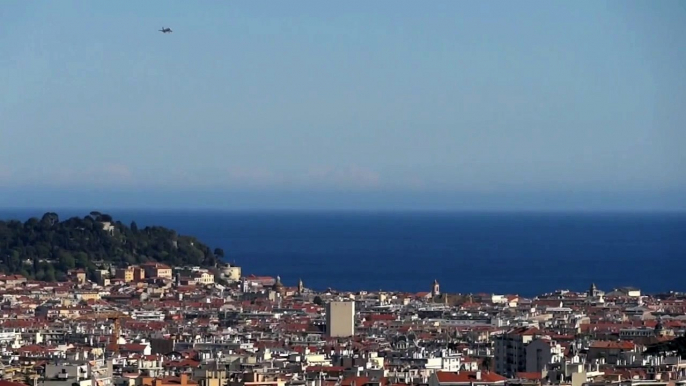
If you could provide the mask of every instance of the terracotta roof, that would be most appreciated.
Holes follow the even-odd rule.
[[[190,359],[186,358],[179,361],[173,361],[164,363],[164,367],[170,368],[187,367],[193,368],[197,368],[200,366],[200,362]]]
[[[0,386],[27,386],[27,385],[23,383],[13,382],[2,380],[0,380]]]
[[[439,383],[471,383],[477,380],[480,373],[480,383],[503,383],[508,379],[493,372],[484,371],[482,372],[462,372],[456,373],[439,371],[435,373]]]
[[[305,371],[309,373],[316,372],[322,372],[326,373],[331,372],[340,372],[345,371],[346,368],[342,366],[308,366]]]
[[[589,348],[602,349],[612,349],[633,350],[635,347],[635,343],[628,341],[618,341],[620,342],[612,341],[593,341]]]
[[[539,333],[539,329],[535,327],[520,327],[509,331],[508,334],[517,335],[534,335]]]
[[[357,377],[353,376],[355,377],[350,377],[344,378],[341,382],[341,386],[362,386],[370,383],[383,382],[385,378],[377,379],[373,379],[369,377]]]
[[[541,380],[543,377],[541,372],[517,372],[516,374],[516,378],[520,379],[531,380]]]

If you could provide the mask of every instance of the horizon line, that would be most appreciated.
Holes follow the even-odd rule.
[[[263,207],[243,208],[211,207],[182,207],[178,206],[162,207],[120,206],[106,206],[90,208],[83,206],[56,206],[52,207],[40,206],[12,206],[8,207],[0,206],[0,212],[23,211],[44,211],[48,212],[69,211],[82,211],[87,214],[93,211],[111,211],[150,212],[155,213],[196,212],[235,213],[309,213],[318,214],[331,213],[368,214],[372,213],[389,214],[395,213],[399,214],[406,213],[419,214],[424,213],[439,214],[567,214],[667,214],[686,215],[686,208],[676,208],[672,209],[662,208],[612,208],[600,209],[570,208],[522,208],[518,209],[504,208],[478,209],[466,209],[448,208],[444,209],[428,208],[301,208],[267,208]]]

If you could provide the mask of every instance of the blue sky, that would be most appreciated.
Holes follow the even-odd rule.
[[[98,205],[145,206],[163,202],[170,206],[263,207],[368,207],[532,208],[544,201],[560,209],[588,207],[686,208],[686,172],[686,4],[682,1],[500,1],[190,2],[182,1],[104,2],[66,1],[6,1],[0,7],[0,206]],[[274,204],[284,191],[291,195],[287,204]],[[169,26],[175,33],[164,35],[156,30]]]

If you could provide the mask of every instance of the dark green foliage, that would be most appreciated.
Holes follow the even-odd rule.
[[[162,262],[172,266],[188,265],[210,267],[215,266],[221,257],[206,246],[193,237],[179,235],[173,230],[157,226],[140,229],[133,222],[131,228],[113,220],[111,216],[97,212],[91,212],[88,216],[81,218],[75,217],[60,222],[57,213],[47,213],[40,219],[32,218],[23,223],[15,220],[0,221],[0,272],[8,274],[21,274],[29,278],[49,281],[64,280],[69,269],[78,268],[85,269],[89,277],[94,277],[93,272],[102,264],[125,266],[153,261]],[[112,232],[104,232],[102,222],[110,222],[114,227]]]
[[[686,359],[686,337],[678,337],[671,340],[650,345],[647,348],[642,355],[658,355],[662,354],[666,352],[675,352],[681,359]]]
[[[313,300],[313,303],[319,306],[323,306],[324,304],[324,303],[323,299],[319,296],[315,296]]]

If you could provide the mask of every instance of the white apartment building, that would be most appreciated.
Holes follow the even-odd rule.
[[[538,329],[534,327],[520,327],[511,330],[495,338],[495,353],[494,357],[495,367],[495,372],[506,377],[514,377],[517,372],[523,372],[527,371],[526,363],[527,357],[526,346],[532,342],[539,333]]]

